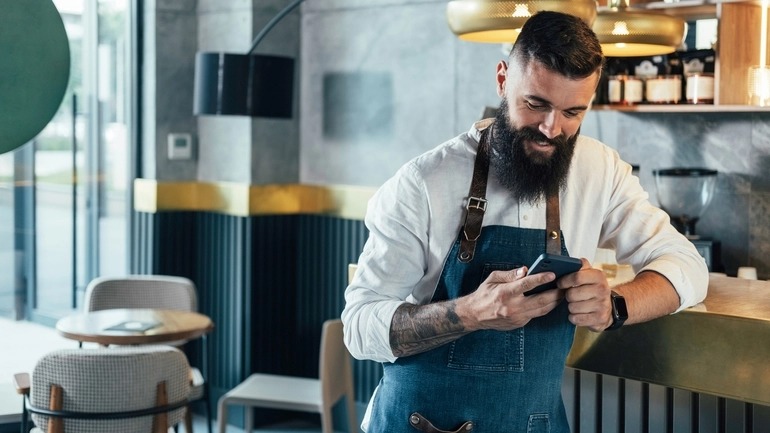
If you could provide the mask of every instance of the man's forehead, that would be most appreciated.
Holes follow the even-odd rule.
[[[549,69],[541,63],[536,61],[530,61],[524,67],[520,66],[508,69],[509,77],[512,81],[510,85],[514,85],[513,92],[520,97],[533,98],[550,104],[560,109],[570,109],[587,107],[595,92],[599,77],[599,71],[585,78],[571,78]]]

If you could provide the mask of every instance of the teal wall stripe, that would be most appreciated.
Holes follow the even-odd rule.
[[[262,216],[251,218],[254,233],[251,237],[251,258],[250,267],[252,276],[250,312],[252,323],[250,328],[251,336],[252,371],[280,374],[297,374],[298,360],[307,355],[305,345],[295,345],[296,328],[298,319],[295,315],[294,308],[296,301],[296,286],[297,216]]]
[[[130,258],[130,272],[138,274],[150,274],[155,268],[153,263],[156,252],[156,242],[158,237],[155,231],[155,223],[158,218],[155,214],[135,212],[132,220]]]
[[[244,342],[248,341],[249,317],[247,313],[245,299],[249,293],[245,288],[249,286],[248,266],[244,265],[244,256],[247,250],[248,239],[245,235],[250,229],[250,222],[246,219],[217,214],[197,214],[195,232],[196,242],[193,251],[195,259],[191,267],[192,278],[198,287],[200,306],[200,311],[210,316],[215,324],[215,328],[209,336],[209,343],[211,364],[209,381],[213,396],[217,398],[243,379],[249,373],[248,354]]]
[[[321,323],[326,319],[339,316],[344,305],[344,290],[347,284],[347,265],[356,261],[368,234],[363,222],[319,215],[239,217],[199,212],[162,212],[158,213],[137,213],[134,218],[130,270],[135,273],[154,273],[187,276],[195,281],[199,292],[200,310],[214,319],[215,328],[209,338],[212,362],[208,379],[213,402],[253,372],[281,373],[308,376],[317,375],[317,354],[320,343]],[[359,410],[363,409],[381,377],[382,369],[380,363],[356,360],[354,364],[355,390]],[[257,412],[258,424],[270,423],[290,417],[297,418],[297,413],[261,410]],[[580,392],[586,402],[594,402],[592,387],[600,377],[586,372]],[[727,409],[721,413],[722,419],[741,419],[744,403],[728,399]],[[589,431],[600,425],[600,421],[581,412],[579,429]],[[756,405],[754,426],[765,425],[770,409]],[[186,349],[193,365],[201,365],[200,341]],[[230,423],[242,427],[242,411],[235,405],[230,412]],[[344,420],[335,409],[335,415],[344,426]],[[700,421],[713,427],[714,422],[704,421],[703,414]]]
[[[321,325],[325,319],[339,317],[343,307],[348,264],[356,262],[368,234],[362,221],[319,215],[295,215],[240,217],[201,212],[160,212],[155,214],[138,212],[135,218],[131,270],[136,273],[153,273],[186,276],[195,281],[199,292],[200,311],[210,316],[216,325],[208,339],[211,361],[209,382],[213,401],[253,372],[288,374],[310,377],[317,376]],[[366,403],[381,377],[381,366],[377,362],[355,360],[356,401]],[[190,349],[191,360],[201,361],[200,347],[198,343]],[[260,412],[258,419],[273,421],[271,415]]]
[[[297,303],[298,317],[303,318],[300,322],[309,327],[306,332],[310,336],[313,349],[317,351],[320,341],[320,324],[325,320],[332,317],[339,317],[344,306],[344,291],[347,285],[347,273],[348,265],[357,261],[368,234],[363,222],[327,216],[309,215],[302,217],[299,231],[301,248],[298,253],[297,268],[301,270],[298,283],[299,302]],[[381,376],[382,368],[380,364],[369,361],[354,360],[354,376],[356,400],[364,403],[368,401]],[[317,375],[317,365],[311,365],[313,358],[308,358],[308,363],[305,368]]]

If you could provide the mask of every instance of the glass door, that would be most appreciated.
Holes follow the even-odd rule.
[[[14,219],[14,153],[0,154],[0,221],[4,222],[0,226],[0,316],[14,318],[22,316],[23,312],[16,312],[17,297],[17,287],[16,282],[17,270],[14,269],[16,258]],[[23,287],[18,289],[23,291]]]
[[[28,253],[22,266],[27,288],[27,311],[33,320],[49,324],[79,306],[86,286],[95,276],[125,274],[127,269],[127,237],[129,165],[129,80],[130,0],[53,0],[63,18],[69,39],[72,60],[70,82],[60,109],[46,128],[27,146],[31,146],[32,188],[14,205],[18,209],[25,201],[32,204],[16,215],[29,225],[33,240],[24,244]],[[0,189],[0,207],[3,199]]]

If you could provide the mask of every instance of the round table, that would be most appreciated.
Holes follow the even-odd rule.
[[[65,316],[56,323],[56,329],[63,337],[83,342],[90,342],[106,345],[129,345],[163,343],[174,341],[194,339],[203,336],[214,328],[214,324],[208,316],[195,312],[172,310],[140,309],[108,309]]]

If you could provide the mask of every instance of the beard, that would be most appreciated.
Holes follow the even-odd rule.
[[[517,129],[508,120],[508,103],[503,99],[498,110],[488,138],[490,149],[490,164],[500,183],[513,194],[516,199],[533,205],[551,194],[557,194],[565,185],[579,131],[570,137],[562,135],[549,139],[537,129],[527,126]],[[528,155],[525,148],[525,141],[536,142],[546,142],[555,146],[552,156]]]

